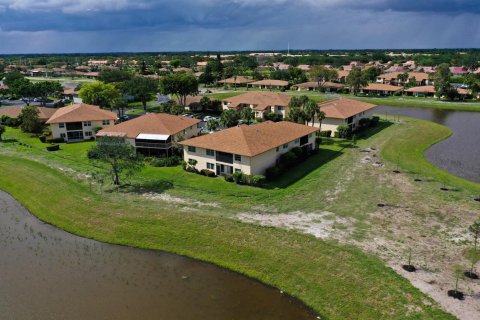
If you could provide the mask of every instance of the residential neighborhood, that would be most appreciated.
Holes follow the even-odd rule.
[[[0,2],[0,252],[0,318],[35,320],[131,319],[214,320],[407,319],[480,320],[480,51],[478,44],[480,6],[474,1],[411,2],[405,1],[205,1],[9,1]]]

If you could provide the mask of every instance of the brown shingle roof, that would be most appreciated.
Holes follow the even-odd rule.
[[[356,100],[349,99],[343,98],[331,100],[319,104],[320,110],[325,113],[326,118],[346,119],[361,112],[363,112],[377,107],[376,105]]]
[[[429,79],[429,75],[427,73],[417,72],[408,72],[409,78],[411,78],[415,77],[416,81],[425,81]],[[395,72],[391,73],[388,73],[380,75],[379,78],[382,78],[388,81],[390,81],[393,79],[397,79],[400,74],[404,74],[401,72]]]
[[[413,87],[406,90],[406,92],[421,93],[435,93],[435,91],[434,86],[416,86],[418,87]]]
[[[322,82],[324,83],[320,83],[320,87],[327,88],[342,88],[345,86],[342,84],[330,82]],[[318,84],[318,82],[313,82],[307,82],[294,85],[293,87],[302,87],[315,88],[319,87]]]
[[[17,118],[21,113],[22,108],[23,110],[23,106],[14,106],[12,107],[4,108],[0,109],[0,116],[6,115],[11,118]],[[46,121],[58,110],[54,108],[38,107],[37,107],[39,111],[39,120],[42,121]]]
[[[254,81],[250,79],[242,76],[237,76],[235,80],[235,77],[228,78],[224,80],[220,81],[221,83],[232,84],[244,84],[253,82]]]
[[[396,86],[385,84],[374,83],[370,83],[368,86],[363,88],[363,90],[371,91],[369,90],[378,91],[390,91],[395,92],[399,91],[403,89],[403,87]]]
[[[309,134],[318,131],[318,128],[311,127],[303,125],[285,121],[275,123],[269,121],[258,124],[249,126],[243,125],[206,135],[187,140],[179,143],[187,146],[191,146],[219,151],[251,157],[255,156]]]
[[[118,135],[122,134],[127,137],[133,139],[137,137],[140,133],[151,134],[157,134],[174,135],[200,122],[201,120],[161,113],[160,114],[154,113],[150,113],[139,117],[104,129],[98,132],[96,136],[114,135]]]
[[[273,86],[287,86],[289,85],[288,81],[279,80],[275,80],[265,79],[266,80],[262,80],[249,83],[251,85],[256,85]]]
[[[242,104],[255,105],[254,110],[263,110],[269,106],[282,106],[287,107],[292,97],[286,94],[272,92],[260,91],[252,91],[236,96],[224,99],[223,101],[230,103],[228,108],[236,108]]]
[[[59,108],[47,122],[47,124],[67,122],[93,121],[110,120],[117,120],[117,115],[113,112],[108,111],[100,109],[100,107],[92,105],[82,103],[80,104],[76,104],[69,106]]]

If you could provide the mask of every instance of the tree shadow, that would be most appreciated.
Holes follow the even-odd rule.
[[[134,194],[157,193],[163,193],[170,189],[174,188],[174,184],[168,181],[151,180],[146,181],[132,181],[121,185],[115,188],[112,188],[108,190],[105,190],[105,192],[111,192],[109,193],[118,192],[128,194]]]

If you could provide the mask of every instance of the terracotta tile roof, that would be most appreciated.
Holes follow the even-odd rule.
[[[343,88],[344,86],[343,84],[330,82],[325,82],[320,84],[320,87],[327,88]],[[318,82],[311,81],[313,82],[307,82],[294,85],[293,87],[300,87],[317,88],[318,86]]]
[[[406,90],[406,92],[419,93],[435,93],[435,91],[434,86],[416,86],[418,87],[413,87]]]
[[[194,138],[179,143],[180,144],[235,154],[251,157],[258,155],[282,145],[288,143],[311,133],[318,131],[318,128],[303,125],[285,121],[275,123],[269,121],[250,126],[244,125],[231,128],[210,134]]]
[[[254,81],[256,82],[251,82],[250,85],[256,85],[273,86],[285,86],[285,87],[289,85],[288,81],[278,80],[264,79],[266,80]]]
[[[73,90],[75,89],[68,88],[64,88],[63,94],[64,93],[66,95],[76,95],[80,92]]]
[[[356,100],[349,99],[343,98],[338,99],[331,100],[319,104],[320,110],[325,113],[326,118],[346,119],[361,112],[367,111],[377,107],[376,105]]]
[[[291,99],[291,96],[286,94],[280,93],[271,92],[263,91],[252,91],[240,95],[224,99],[222,100],[229,103],[228,108],[236,108],[242,104],[255,105],[254,109],[260,111],[265,109],[270,106],[282,106],[287,107]]]
[[[131,120],[126,121],[116,125],[100,130],[97,134],[97,136],[116,135],[123,135],[132,139],[136,138],[140,133],[151,134],[174,135],[200,122],[201,120],[184,117],[161,113],[150,113]]]
[[[411,78],[415,77],[416,81],[422,81],[427,80],[429,79],[429,75],[427,73],[417,72],[408,72],[409,78]],[[383,74],[377,77],[379,78],[386,79],[384,80],[390,81],[393,79],[397,79],[400,74],[404,74],[401,72],[391,72],[393,73],[389,73]]]
[[[396,86],[385,84],[374,83],[370,83],[368,86],[363,88],[363,90],[371,91],[390,91],[395,92],[399,91],[403,89],[403,87]]]
[[[233,77],[225,79],[220,81],[221,83],[232,84],[244,84],[253,82],[253,80],[246,77],[241,76],[237,76],[236,79]]]
[[[117,119],[116,113],[104,110],[97,106],[82,103],[80,104],[76,104],[69,106],[59,108],[47,122],[47,124],[56,123],[71,122],[90,121],[113,120]]]
[[[346,70],[338,70],[338,77],[339,79],[343,77],[347,78],[346,77],[350,74],[350,71]]]
[[[11,118],[16,118],[20,115],[21,111],[23,108],[23,106],[12,106],[14,107],[9,107],[0,109],[0,116],[6,115],[10,117]],[[59,109],[42,107],[37,107],[39,111],[39,120],[44,121],[46,121]]]

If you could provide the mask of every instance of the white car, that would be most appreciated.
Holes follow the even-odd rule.
[[[210,120],[210,119],[214,119],[213,118],[212,116],[205,116],[203,119],[204,122],[206,122]]]

